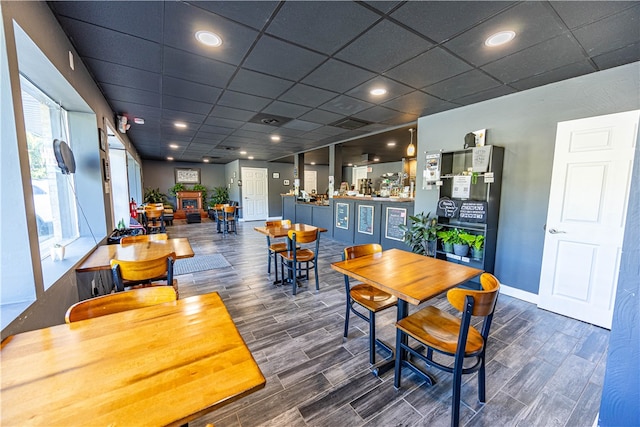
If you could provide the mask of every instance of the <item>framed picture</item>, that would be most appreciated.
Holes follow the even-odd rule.
[[[189,168],[175,168],[175,180],[176,184],[180,183],[187,184],[200,184],[200,168],[195,169]]]
[[[286,179],[283,180],[283,185],[288,186],[290,185],[290,180]]]
[[[107,142],[108,144],[106,131],[104,129],[98,128],[99,140],[99,145],[100,149],[104,152],[106,152]]]
[[[349,217],[349,204],[345,203],[336,203],[336,227],[343,229],[348,229]]]
[[[358,227],[357,231],[364,234],[373,235],[373,228],[374,206],[360,205],[358,207]]]
[[[272,178],[275,179],[279,179],[280,177],[280,176],[279,172],[273,172],[272,174]]]

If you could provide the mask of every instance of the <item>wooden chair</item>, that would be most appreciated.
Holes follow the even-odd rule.
[[[137,261],[132,261],[112,259],[110,263],[111,264],[112,276],[116,292],[143,287],[156,286],[172,286],[179,298],[178,284],[177,279],[173,279],[173,267],[176,257],[175,251],[153,259]]]
[[[165,233],[165,225],[163,217],[164,212],[164,208],[153,205],[146,205],[145,208],[146,226],[147,234],[158,233]]]
[[[319,290],[319,285],[317,263],[317,258],[319,249],[320,231],[316,230],[304,231],[289,230],[288,237],[291,241],[289,248],[296,248],[293,250],[288,249],[278,254],[281,258],[281,271],[283,282],[285,279],[285,269],[287,270],[288,276],[291,280],[292,284],[292,294],[296,295],[298,286],[297,281],[301,270],[306,270],[306,274],[305,278],[309,279],[309,269],[313,267],[315,276],[316,290]],[[298,250],[298,244],[310,244],[316,242],[313,249],[302,247]],[[306,267],[302,268],[301,263],[306,263]]]
[[[234,206],[224,206],[223,209],[223,234],[228,234],[232,232],[237,234],[236,219],[237,221],[237,208]]]
[[[348,335],[349,321],[350,314],[352,311],[355,315],[368,322],[369,326],[369,342],[370,364],[375,364],[375,345],[377,344],[393,355],[393,350],[385,343],[376,339],[375,326],[375,317],[376,313],[397,305],[397,298],[387,293],[367,284],[362,283],[351,286],[349,276],[344,274],[346,298],[346,310],[344,332],[345,339]],[[343,258],[345,260],[353,259],[363,256],[382,252],[382,245],[371,243],[348,247],[344,249]],[[369,314],[364,314],[356,309],[355,303],[367,310]]]
[[[164,287],[156,287],[144,288],[104,295],[75,303],[67,311],[65,317],[66,324],[78,321],[97,317],[119,312],[150,306],[167,302],[175,301],[177,297],[174,289],[165,285]]]
[[[427,365],[453,374],[453,384],[451,426],[458,427],[459,419],[462,375],[478,371],[478,397],[480,402],[485,402],[485,357],[487,340],[499,291],[500,284],[496,277],[488,273],[483,273],[479,279],[483,290],[473,290],[458,288],[448,291],[447,298],[451,305],[463,314],[461,318],[432,306],[428,306],[396,323],[398,331],[396,342],[395,387],[400,388],[401,372],[401,360],[398,356],[402,350],[406,350],[411,356],[423,360]],[[426,355],[415,350],[408,344],[402,344],[402,336],[407,336],[417,341],[428,349]],[[434,351],[453,358],[453,365],[440,363],[433,360]],[[471,324],[472,315],[484,318],[480,332]],[[474,358],[474,365],[464,367],[465,358]]]
[[[159,233],[157,234],[145,234],[133,236],[126,236],[121,238],[120,244],[125,244],[143,242],[168,240],[168,235],[165,233]]]
[[[271,243],[271,239],[269,235],[267,235],[268,259],[268,274],[272,273],[271,272],[271,262],[272,258],[276,277],[276,283],[278,280],[277,253],[283,252],[287,250],[287,242],[279,242]],[[274,220],[265,222],[265,227],[291,227],[291,221],[287,219],[285,220]],[[301,248],[298,244],[297,249]]]

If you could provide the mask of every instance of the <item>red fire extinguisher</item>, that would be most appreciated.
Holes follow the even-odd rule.
[[[129,204],[130,212],[130,216],[135,219],[136,217],[137,219],[137,205],[134,199],[132,198],[131,197],[131,201]]]

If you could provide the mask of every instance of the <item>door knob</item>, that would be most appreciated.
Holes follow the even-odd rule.
[[[566,232],[565,231],[557,230],[555,228],[551,228],[548,230],[550,234],[566,234]]]

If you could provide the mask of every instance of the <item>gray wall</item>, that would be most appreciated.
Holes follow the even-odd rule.
[[[425,163],[424,152],[429,151],[462,149],[464,134],[480,129],[487,128],[487,143],[505,147],[505,153],[495,272],[503,284],[533,293],[538,292],[544,237],[544,225],[546,220],[557,122],[626,111],[640,108],[639,85],[640,62],[631,64],[583,76],[418,119],[418,159],[417,174],[420,178]],[[438,196],[437,190],[422,190],[422,181],[418,179],[418,189],[416,193],[415,211],[434,212]]]

